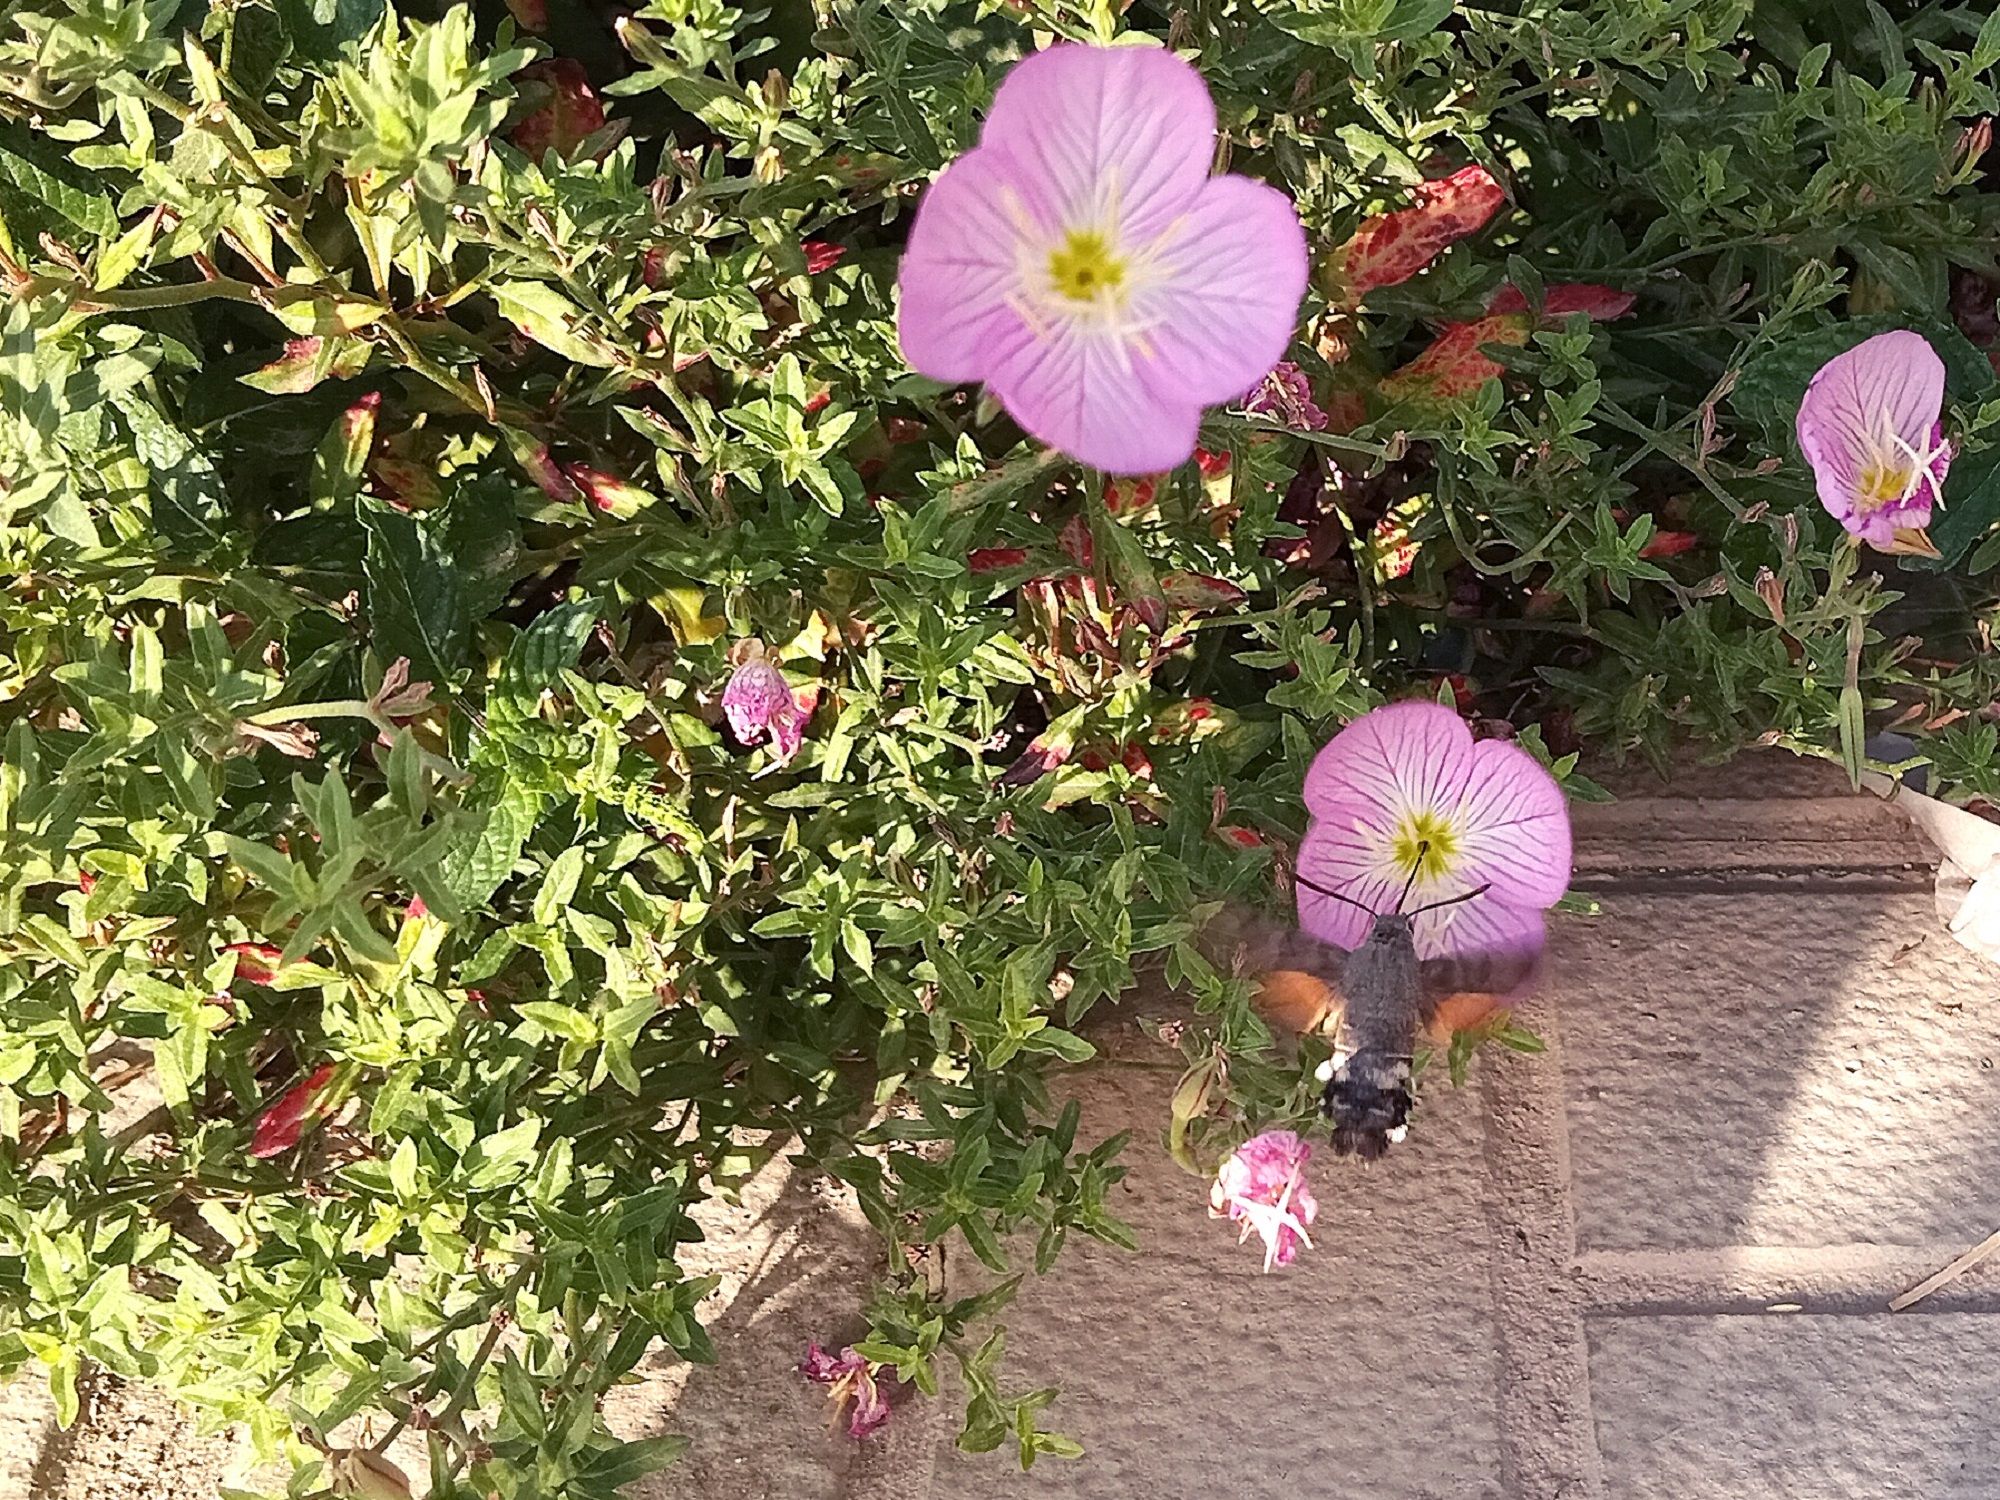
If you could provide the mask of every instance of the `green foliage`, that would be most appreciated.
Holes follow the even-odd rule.
[[[45,1367],[67,1417],[85,1361],[159,1384],[300,1461],[299,1493],[325,1482],[317,1447],[355,1417],[428,1432],[435,1495],[606,1497],[680,1447],[612,1438],[597,1401],[651,1349],[713,1360],[679,1256],[698,1206],[781,1154],[849,1183],[885,1246],[864,1354],[929,1395],[949,1359],[969,1396],[963,1446],[1062,1458],[1076,1446],[1039,1425],[1054,1393],[1006,1386],[995,1314],[1076,1233],[1131,1244],[1109,1206],[1118,1150],[1049,1107],[1044,1070],[1093,1055],[1085,1024],[1156,957],[1198,1003],[1170,1140],[1194,1170],[1249,1125],[1306,1112],[1310,1085],[1190,939],[1223,898],[1265,899],[1309,757],[1336,724],[1392,693],[1456,688],[1571,775],[1582,744],[1617,757],[1779,742],[1858,763],[1868,725],[1901,721],[1957,786],[1999,799],[1988,626],[1999,557],[1992,253],[2000,211],[1986,138],[2000,25],[1975,4],[1614,0],[1553,6],[1369,0],[1075,6],[1068,0],[782,0],[768,9],[654,0],[616,27],[584,5],[387,8],[377,0],[22,0],[0,38],[0,556],[11,581],[0,626],[0,1368]],[[978,399],[908,375],[893,335],[896,256],[919,187],[971,141],[998,76],[1041,35],[1107,38],[1124,29],[1173,40],[1213,83],[1232,165],[1291,191],[1323,257],[1418,178],[1478,160],[1504,177],[1514,204],[1487,232],[1355,313],[1311,301],[1301,363],[1364,404],[1345,436],[1214,413],[1203,443],[1226,462],[1115,490],[1033,445]],[[1929,332],[1949,360],[1959,456],[1934,571],[1858,554],[1815,500],[1788,437],[1797,391],[1826,352],[1892,324]],[[1509,280],[1538,308],[1549,286],[1599,282],[1638,296],[1629,319],[1546,323],[1472,397],[1390,407],[1372,387]],[[759,647],[814,704],[803,752],[786,763],[734,739],[719,703],[734,664]],[[1008,1276],[996,1293],[949,1302],[912,1269],[938,1244]],[[559,81],[567,140],[523,69],[555,55],[592,80],[608,118]],[[253,1129],[302,1080],[314,1092],[297,1143],[252,1157]],[[1414,565],[1388,583],[1378,525],[1405,520]],[[1538,1045],[1499,1020],[1443,1058],[1456,1076],[1473,1041]]]

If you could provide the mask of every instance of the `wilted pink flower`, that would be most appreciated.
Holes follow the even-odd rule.
[[[1298,854],[1301,926],[1324,940],[1349,950],[1360,945],[1371,923],[1367,912],[1311,889],[1307,880],[1379,914],[1393,911],[1407,886],[1411,909],[1484,887],[1483,895],[1417,916],[1414,931],[1418,957],[1480,957],[1533,960],[1545,941],[1543,912],[1565,894],[1571,871],[1571,837],[1565,797],[1551,775],[1523,749],[1501,739],[1476,742],[1458,714],[1434,702],[1414,701],[1379,707],[1347,725],[1314,759],[1303,789],[1312,822]]]
[[[866,1438],[889,1421],[890,1409],[869,1362],[848,1346],[834,1356],[813,1339],[798,1370],[810,1381],[828,1386],[833,1421],[838,1421],[840,1413],[850,1399],[855,1403],[848,1417],[848,1435],[857,1440]]]
[[[1295,362],[1285,361],[1274,367],[1244,401],[1244,410],[1250,414],[1267,416],[1297,430],[1318,431],[1328,426],[1328,416],[1315,402],[1310,383],[1303,370]]]
[[[1809,383],[1797,415],[1797,439],[1814,472],[1819,500],[1847,531],[1881,550],[1936,554],[1925,533],[1952,457],[1940,423],[1946,374],[1942,361],[1925,337],[1910,331],[1890,331],[1872,337],[1827,361]]]
[[[1014,66],[997,93],[978,145],[939,176],[920,204],[901,267],[900,337],[905,354],[920,373],[948,382],[983,380],[1011,415],[1036,438],[1108,473],[1147,474],[1168,471],[1190,458],[1203,406],[1237,398],[1272,368],[1290,342],[1307,279],[1306,240],[1291,202],[1274,188],[1239,176],[1210,177],[1216,114],[1205,83],[1190,65],[1161,48],[1065,45],[1033,55]]]
[[[1210,1193],[1210,1216],[1229,1219],[1242,1225],[1239,1244],[1256,1233],[1266,1245],[1264,1271],[1293,1262],[1299,1245],[1312,1248],[1307,1229],[1316,1217],[1317,1204],[1303,1177],[1312,1149],[1291,1130],[1266,1131],[1241,1145],[1221,1167]]]
[[[768,734],[778,761],[787,761],[799,750],[810,713],[801,707],[781,670],[761,657],[737,666],[722,696],[722,707],[734,737],[746,746],[760,744]]]

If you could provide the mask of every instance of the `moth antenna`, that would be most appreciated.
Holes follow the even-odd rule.
[[[1394,914],[1401,914],[1403,903],[1409,897],[1428,851],[1430,842],[1427,838],[1419,841],[1415,858],[1406,884],[1398,898],[1394,910]]]
[[[1408,914],[1412,918],[1421,914],[1468,901],[1486,893],[1490,888],[1490,882],[1455,896],[1425,905]]]
[[[1295,871],[1293,876],[1295,883],[1302,885],[1317,893],[1361,910],[1372,918],[1379,915],[1361,902],[1325,887]]]

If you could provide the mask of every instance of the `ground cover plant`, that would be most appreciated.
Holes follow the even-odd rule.
[[[701,1436],[613,1437],[600,1398],[651,1349],[709,1362],[689,1212],[775,1153],[848,1183],[883,1242],[872,1320],[806,1357],[860,1436],[956,1371],[968,1448],[1073,1456],[1043,1392],[1008,1379],[995,1320],[1075,1234],[1131,1242],[1107,1204],[1120,1150],[1048,1105],[1045,1070],[1093,1054],[1085,1032],[1152,961],[1196,998],[1169,1142],[1281,1265],[1313,1215],[1297,1175],[1316,1088],[1197,935],[1225,900],[1287,909],[1312,759],[1340,727],[1388,699],[1426,697],[1548,766],[1573,800],[1601,795],[1576,763],[1782,746],[1864,771],[1871,734],[1896,728],[1952,801],[2000,800],[1992,641],[2000,515],[1995,84],[2000,25],[1981,5],[1840,0],[1301,0],[1297,4],[654,0],[634,10],[555,0],[389,9],[373,0],[14,0],[0,25],[0,723],[0,1369],[39,1368],[69,1419],[84,1368],[154,1383],[295,1467],[294,1493],[404,1491],[348,1434],[423,1433],[433,1496],[608,1496]],[[952,332],[983,302],[940,287],[911,226],[926,187],[977,148],[1008,69],[1059,41],[1172,49],[1216,106],[1215,159],[1176,158],[1250,209],[1217,216],[1208,265],[1266,270],[1300,305],[1278,349],[1229,324],[1177,323],[1182,379],[1114,443],[1132,398],[1070,402]],[[1083,298],[1136,268],[1086,236],[1048,268]],[[991,1266],[999,1290],[955,1301],[923,1271],[932,1246]],[[1448,1046],[1454,1073],[1479,1039],[1532,1040],[1484,1022]]]

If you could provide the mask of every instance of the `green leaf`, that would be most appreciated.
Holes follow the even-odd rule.
[[[541,282],[514,281],[495,284],[489,288],[500,308],[501,314],[537,343],[573,362],[599,368],[614,368],[620,363],[614,351],[580,322],[575,304],[553,287]]]
[[[617,1489],[676,1462],[691,1444],[691,1438],[679,1435],[665,1435],[628,1442],[594,1454],[578,1475],[583,1482],[608,1489]]]
[[[111,199],[94,185],[92,174],[69,163],[47,143],[20,124],[0,123],[0,206],[33,240],[33,231],[72,233],[79,229],[96,240],[108,240],[120,234],[120,224]]]
[[[360,513],[368,538],[364,567],[369,621],[378,653],[386,660],[408,657],[413,678],[443,685],[459,663],[470,622],[455,566],[435,537],[415,519],[379,505],[368,505]]]

